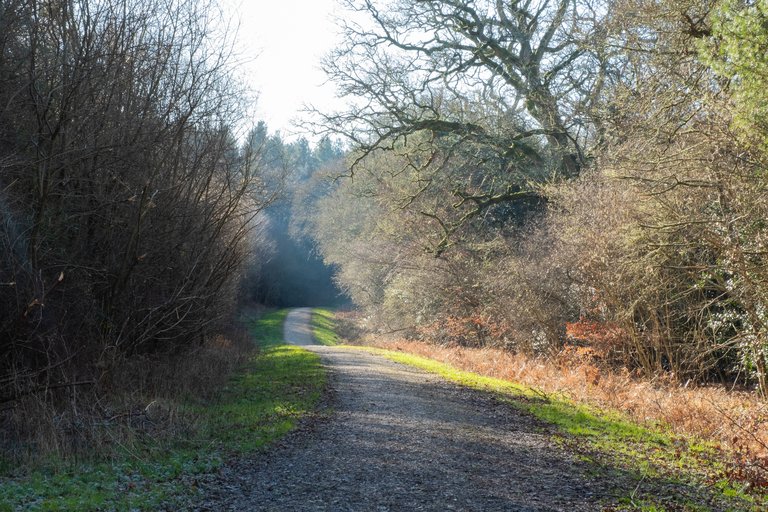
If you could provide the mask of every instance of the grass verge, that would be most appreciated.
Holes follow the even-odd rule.
[[[313,335],[317,343],[329,346],[336,345],[340,342],[335,330],[336,328],[333,311],[321,308],[315,308],[312,310],[311,323]]]
[[[261,348],[215,397],[206,401],[191,401],[185,405],[186,411],[198,417],[192,431],[168,444],[160,445],[147,437],[144,443],[126,450],[124,454],[109,461],[61,462],[41,468],[10,472],[0,475],[0,511],[45,511],[150,510],[184,508],[194,496],[199,481],[222,465],[227,459],[259,450],[290,431],[299,419],[312,412],[321,396],[326,381],[324,372],[317,356],[300,348],[282,345],[282,324],[287,312],[279,310],[251,323],[251,333]]]
[[[575,452],[580,460],[590,464],[602,474],[621,474],[624,481],[635,482],[615,504],[607,505],[605,510],[625,511],[671,511],[698,512],[714,510],[745,511],[768,511],[768,497],[763,493],[755,492],[729,478],[725,458],[718,447],[690,436],[675,436],[660,425],[656,428],[639,425],[620,413],[573,402],[561,394],[547,394],[529,386],[457,369],[447,364],[416,355],[370,347],[352,347],[385,357],[393,361],[422,369],[464,386],[493,393],[513,406],[528,412],[553,428],[555,440]]]

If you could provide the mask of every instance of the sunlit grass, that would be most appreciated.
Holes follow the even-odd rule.
[[[743,510],[760,511],[768,509],[768,500],[763,496],[746,493],[746,489],[733,485],[724,476],[723,461],[713,444],[702,441],[692,436],[686,437],[674,436],[664,429],[640,425],[619,412],[602,410],[588,405],[576,403],[561,394],[547,393],[522,384],[465,371],[431,359],[403,352],[376,348],[355,346],[350,348],[364,350],[400,363],[422,369],[464,386],[493,393],[514,407],[525,411],[554,428],[555,439],[573,449],[581,459],[593,464],[602,471],[618,468],[625,472],[636,474],[641,479],[652,478],[671,483],[678,482],[701,488],[710,488],[711,497],[729,504],[724,510]],[[689,498],[672,496],[656,497],[637,492],[637,496],[626,497],[618,510],[677,510],[694,511],[719,509],[691,501]]]
[[[335,331],[335,323],[333,310],[320,308],[313,308],[312,313],[311,320],[313,335],[318,344],[330,346],[339,344],[339,339]]]
[[[286,317],[290,310],[284,309],[269,313],[254,321],[249,321],[249,329],[253,338],[259,347],[263,349],[283,343],[283,325]]]
[[[317,356],[297,347],[282,345],[282,324],[287,312],[279,310],[249,324],[252,335],[261,349],[212,401],[193,401],[185,405],[188,413],[198,416],[195,428],[186,439],[179,439],[167,447],[148,442],[111,461],[63,465],[29,471],[21,476],[0,476],[0,512],[21,510],[30,511],[163,510],[187,507],[195,491],[194,476],[215,471],[226,459],[262,449],[294,428],[298,420],[313,411],[325,386],[326,376]]]

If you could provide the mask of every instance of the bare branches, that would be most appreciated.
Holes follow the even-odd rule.
[[[332,80],[336,81],[344,93],[364,98],[362,108],[351,110],[346,119],[364,121],[377,111],[392,119],[399,130],[419,130],[413,121],[421,121],[423,114],[451,117],[449,113],[414,100],[413,92],[434,96],[439,89],[442,96],[461,98],[489,85],[498,97],[508,96],[510,91],[525,96],[524,110],[509,112],[515,116],[528,113],[541,129],[564,134],[569,123],[557,109],[559,98],[554,97],[554,90],[565,89],[575,90],[574,84],[563,88],[563,81],[570,79],[563,72],[586,56],[565,21],[578,15],[577,4],[569,0],[537,2],[526,8],[500,2],[472,3],[443,0],[437,1],[397,2],[393,14],[383,15],[375,2],[348,3],[356,12],[368,14],[374,22],[373,28],[363,29],[356,25],[346,24],[347,45],[326,60],[326,68]],[[566,150],[572,143],[561,136],[557,141]],[[578,79],[581,90],[592,77],[585,76]]]
[[[179,352],[203,341],[230,315],[256,215],[270,199],[253,154],[258,148],[241,151],[229,127],[235,124],[244,104],[232,73],[231,41],[216,32],[215,7],[207,2],[123,0],[28,2],[11,0],[0,5],[0,148],[3,155],[0,176],[0,282],[15,284],[0,288],[0,310],[7,313],[0,323],[0,374],[24,375],[33,383],[24,388],[32,391],[59,382],[80,382],[114,361],[101,359],[106,352],[116,359],[135,354]],[[63,272],[67,279],[48,287]],[[63,378],[51,379],[53,371]]]
[[[319,128],[346,136],[356,151],[350,167],[352,176],[379,151],[401,152],[411,137],[427,137],[444,168],[435,176],[453,181],[456,192],[467,197],[494,198],[500,189],[526,190],[524,194],[502,194],[497,201],[459,201],[453,220],[465,222],[504,202],[514,203],[534,195],[535,184],[548,180],[577,177],[586,162],[586,148],[593,144],[596,133],[589,115],[592,91],[604,79],[597,55],[586,43],[599,29],[599,8],[584,0],[541,0],[522,2],[435,0],[397,0],[388,4],[373,0],[349,0],[344,4],[355,14],[341,24],[346,36],[343,45],[325,60],[324,69],[349,101],[350,109],[336,113],[320,113]],[[462,179],[456,175],[452,167],[475,167]],[[477,183],[495,183],[496,190],[478,188]],[[451,163],[445,155],[452,154],[460,163]],[[408,195],[399,203],[412,204]],[[421,187],[434,187],[436,180]]]

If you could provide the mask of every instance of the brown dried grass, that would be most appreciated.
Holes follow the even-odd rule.
[[[627,371],[610,371],[574,357],[568,351],[552,358],[534,358],[496,348],[473,348],[434,345],[423,342],[368,335],[360,339],[360,343],[385,349],[402,351],[436,360],[460,369],[491,377],[522,383],[549,393],[560,393],[576,401],[623,412],[632,419],[643,424],[664,425],[676,434],[696,436],[751,459],[768,457],[768,405],[753,393],[741,391],[731,391],[723,387],[692,387],[679,384],[669,379],[648,380],[633,375]]]
[[[253,352],[254,346],[245,326],[233,326],[225,332],[206,340],[202,346],[175,356],[137,357],[113,361],[104,369],[96,386],[85,388],[64,388],[52,393],[26,396],[0,412],[0,457],[23,464],[36,464],[50,459],[71,460],[105,458],[116,452],[132,452],[135,445],[148,442],[161,444],[188,435],[196,426],[196,418],[185,410],[183,404],[193,398],[204,400],[214,396]]]

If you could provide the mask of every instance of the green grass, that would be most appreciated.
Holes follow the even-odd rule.
[[[313,308],[311,320],[313,334],[315,339],[318,344],[330,346],[339,344],[339,339],[335,331],[334,312],[328,309],[318,308]]]
[[[282,324],[287,312],[278,311],[251,323],[251,332],[261,349],[212,401],[187,403],[188,411],[198,417],[197,428],[187,439],[177,441],[170,446],[158,446],[150,441],[115,461],[60,465],[28,471],[21,476],[0,475],[0,512],[21,510],[40,511],[152,510],[182,508],[194,494],[196,476],[215,471],[227,459],[262,449],[291,430],[299,419],[314,411],[326,383],[325,374],[317,356],[300,348],[282,345]]]
[[[553,427],[556,441],[567,446],[577,454],[579,459],[593,465],[599,473],[612,473],[616,471],[632,475],[644,484],[636,491],[629,489],[618,510],[634,510],[653,511],[678,510],[694,512],[709,510],[753,511],[768,510],[768,499],[764,496],[747,493],[745,488],[731,483],[725,476],[723,458],[712,445],[697,439],[675,437],[663,429],[638,425],[619,413],[576,403],[561,395],[543,393],[530,387],[457,369],[446,364],[420,356],[368,347],[349,347],[368,351],[397,362],[422,369],[464,386],[493,393],[514,407],[524,410]],[[664,496],[654,496],[654,488],[675,485],[701,490],[696,498],[669,493]]]

